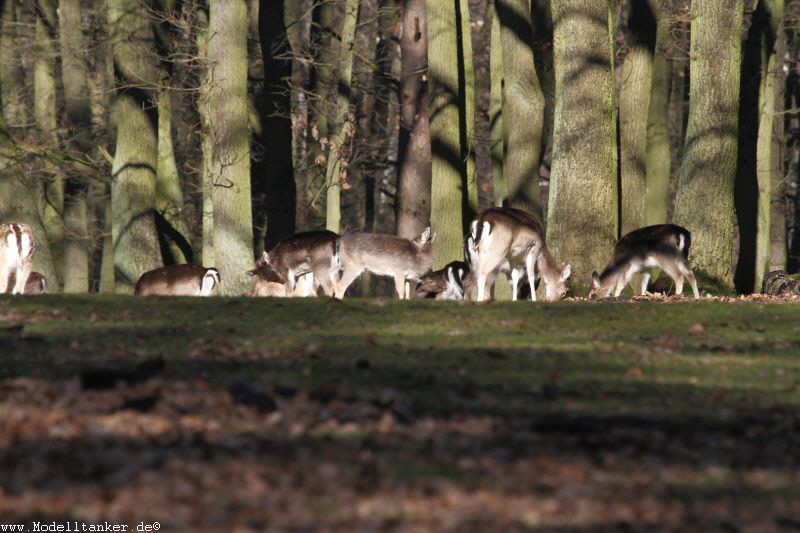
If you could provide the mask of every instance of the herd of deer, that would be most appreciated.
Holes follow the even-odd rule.
[[[512,298],[516,301],[527,278],[531,300],[536,301],[536,288],[540,275],[544,282],[544,296],[548,302],[564,298],[569,290],[571,267],[559,265],[545,244],[543,227],[533,215],[514,208],[491,208],[480,213],[472,223],[464,244],[464,261],[453,261],[440,270],[433,271],[435,234],[428,227],[415,239],[406,239],[384,234],[354,233],[341,236],[326,230],[303,232],[285,239],[260,257],[249,274],[255,278],[250,296],[304,297],[317,295],[320,285],[326,295],[341,299],[354,280],[365,271],[393,278],[400,299],[411,299],[413,284],[415,296],[441,299],[468,299],[477,287],[477,301],[486,301],[492,294],[496,278],[501,272],[508,277],[512,288]],[[636,273],[643,272],[637,292],[645,296],[652,268],[660,268],[674,280],[676,294],[682,294],[684,279],[689,281],[695,298],[700,298],[695,277],[687,262],[692,235],[684,228],[669,223],[637,229],[622,237],[615,245],[612,260],[600,274],[592,273],[590,297],[617,297]],[[2,224],[0,228],[0,293],[31,294],[46,292],[46,278],[30,269],[35,246],[31,229],[23,224]],[[135,295],[209,296],[220,283],[219,270],[195,265],[170,265],[142,274],[136,285]]]

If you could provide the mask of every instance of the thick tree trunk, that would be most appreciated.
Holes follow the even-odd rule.
[[[491,142],[492,177],[494,193],[494,205],[498,207],[506,205],[508,197],[508,189],[504,174],[505,147],[504,136],[504,123],[502,110],[503,102],[503,96],[504,70],[502,40],[499,19],[495,12],[491,17],[490,68],[490,77],[491,81],[489,114]],[[533,177],[538,181],[538,168]]]
[[[265,172],[266,197],[264,202],[268,222],[265,247],[269,249],[280,240],[295,233],[295,206],[297,193],[292,162],[292,128],[291,117],[287,114],[291,105],[291,93],[286,81],[292,74],[292,61],[288,57],[289,50],[284,13],[284,0],[260,0],[259,17],[259,29],[262,57],[264,64],[264,90],[262,141],[267,150],[264,168]]]
[[[785,108],[786,73],[784,67],[786,60],[786,38],[785,31],[780,31],[776,45],[778,58],[775,73],[777,77],[776,82],[776,108],[779,113],[774,122],[774,133],[772,141],[771,202],[771,247],[769,271],[787,269],[788,249],[786,191],[786,186],[784,178],[784,162],[786,158],[786,143],[785,120],[783,112]]]
[[[646,205],[645,224],[649,225],[667,223],[670,197],[670,179],[671,171],[669,125],[669,99],[671,67],[667,49],[670,41],[668,16],[661,9],[659,0],[651,0],[651,9],[656,15],[657,24],[655,53],[653,58],[651,91],[648,111],[645,167],[646,171]]]
[[[209,63],[200,75],[198,109],[201,125],[201,144],[203,167],[201,190],[202,194],[201,209],[201,237],[202,265],[207,266],[213,266],[216,262],[216,255],[214,249],[214,214],[212,197],[213,187],[212,148],[210,106],[210,83],[211,69]],[[208,19],[208,13],[200,8],[198,12],[197,33],[196,38],[199,57],[208,57],[208,42],[209,38]]]
[[[26,102],[25,73],[22,64],[21,54],[23,50],[21,33],[24,27],[17,17],[17,11],[21,0],[4,0],[0,6],[3,10],[0,14],[0,100],[6,128],[13,133],[21,131],[31,122],[30,108]]]
[[[609,4],[592,0],[553,0],[555,85],[556,91],[554,143],[548,214],[547,243],[558,259],[572,264],[572,278],[578,283],[588,283],[592,270],[601,266],[609,259],[617,234],[618,220],[616,119]]]
[[[336,233],[340,232],[341,214],[340,193],[341,189],[342,173],[347,171],[349,149],[346,145],[351,140],[354,133],[354,123],[350,121],[350,98],[352,82],[353,49],[356,24],[358,17],[359,0],[347,0],[345,7],[344,21],[341,35],[342,39],[338,64],[338,88],[336,96],[335,122],[330,129],[331,133],[326,172],[327,195],[326,210],[326,228]]]
[[[461,115],[460,119],[461,157],[465,164],[465,187],[466,193],[464,211],[464,217],[471,219],[478,214],[478,186],[476,172],[476,165],[473,141],[475,137],[476,120],[475,113],[476,104],[475,99],[475,73],[472,46],[470,13],[468,0],[459,0],[458,7],[458,46],[460,78],[459,91],[460,99],[459,108]]]
[[[245,293],[251,284],[245,271],[252,267],[254,257],[251,204],[247,81],[248,77],[247,42],[248,12],[245,0],[210,0],[208,54],[210,72],[209,109],[211,148],[211,172],[214,225],[213,237],[216,260],[214,266],[220,270],[222,294],[233,295]]]
[[[428,63],[430,106],[430,127],[432,162],[431,225],[437,236],[437,250],[434,268],[439,268],[462,255],[464,221],[462,211],[466,202],[465,171],[462,155],[459,103],[459,53],[457,41],[458,35],[458,1],[427,2],[428,42]]]
[[[401,41],[401,55],[402,61],[400,99],[401,113],[399,149],[401,156],[398,178],[396,205],[396,232],[399,237],[412,238],[420,234],[429,223],[431,215],[431,155],[429,121],[429,108],[427,60],[427,21],[425,0],[406,0],[403,12],[403,29]]]
[[[646,160],[648,116],[653,76],[653,57],[656,35],[656,17],[648,0],[630,0],[630,5],[626,43],[628,52],[622,66],[619,109],[620,147],[620,196],[621,208],[620,233],[623,235],[633,230],[644,226],[646,222]]]
[[[530,212],[540,219],[543,215],[539,178],[545,101],[535,68],[530,4],[529,0],[495,0],[496,17],[499,22],[502,45],[503,84],[503,116],[515,118],[504,122],[504,138],[505,158],[503,166],[504,180],[507,185],[508,205]]]
[[[732,283],[731,269],[733,232],[733,189],[737,163],[737,146],[743,0],[695,0],[692,5],[689,120],[675,206],[674,221],[692,231],[693,236],[690,260],[694,267],[714,279],[727,285]]]
[[[162,265],[153,215],[155,202],[157,151],[157,110],[153,108],[157,98],[154,90],[158,82],[158,62],[155,54],[153,32],[145,6],[135,0],[108,0],[108,22],[111,33],[117,88],[115,111],[117,130],[116,152],[112,169],[112,199],[114,262],[117,292],[131,293],[139,275]]]

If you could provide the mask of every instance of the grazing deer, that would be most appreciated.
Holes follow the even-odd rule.
[[[623,236],[615,245],[612,260],[600,274],[592,273],[592,287],[589,294],[590,298],[618,297],[626,285],[630,282],[633,275],[644,271],[639,288],[641,295],[645,295],[651,275],[651,269],[659,268],[665,272],[674,280],[677,295],[682,294],[684,279],[688,279],[696,299],[700,297],[695,277],[688,263],[688,256],[691,243],[691,234],[686,228],[671,224],[660,224],[637,229]]]
[[[42,294],[47,292],[47,281],[45,276],[38,272],[35,271],[30,273],[26,281],[23,293],[27,295]]]
[[[0,293],[8,292],[11,275],[14,274],[14,287],[10,290],[12,294],[24,293],[25,283],[31,271],[33,254],[35,249],[32,231],[29,226],[20,223],[0,224]]]
[[[134,294],[145,296],[209,296],[216,286],[220,285],[220,276],[217,268],[206,268],[201,266],[189,264],[179,264],[161,267],[142,274],[135,286]]]
[[[334,295],[333,259],[336,243],[339,237],[336,233],[326,230],[316,230],[296,234],[281,241],[271,250],[258,260],[262,262],[261,267],[268,265],[278,279],[267,281],[271,283],[282,283],[286,285],[282,295],[303,296],[312,296],[316,294],[316,288],[321,285],[326,296]],[[278,287],[269,290],[270,295],[278,295],[280,291]],[[296,286],[301,279],[303,285],[299,295]],[[309,273],[313,274],[311,278],[305,277]],[[254,271],[259,269],[258,262]],[[275,277],[269,274],[270,279]]]
[[[255,268],[246,272],[249,275],[255,277],[254,285],[248,296],[257,297],[284,297],[288,296],[297,297],[303,297],[316,296],[319,285],[316,281],[313,273],[309,272],[296,276],[296,281],[293,293],[288,293],[286,279],[279,274],[272,265],[268,253],[264,252],[261,258],[257,260]]]
[[[416,292],[417,296],[423,298],[434,298],[438,300],[460,300],[465,298],[465,283],[470,271],[469,267],[466,262],[460,261],[453,261],[440,270],[429,272],[421,276]]]
[[[481,213],[472,223],[471,230],[474,247],[473,267],[478,291],[477,300],[482,301],[487,300],[487,291],[493,287],[497,275],[502,271],[508,272],[511,282],[513,299],[517,300],[517,292],[520,280],[526,275],[531,288],[531,300],[536,301],[535,287],[538,276],[537,267],[545,282],[545,300],[556,301],[565,297],[569,287],[570,265],[560,266],[546,247],[543,228],[536,218],[524,211],[512,208],[490,208]]]
[[[341,270],[341,276],[336,284],[335,298],[342,298],[350,284],[365,270],[380,275],[394,277],[396,292],[401,299],[410,299],[411,293],[410,281],[418,282],[421,276],[430,270],[434,260],[433,245],[436,235],[428,227],[419,236],[412,240],[388,235],[364,233],[354,233],[340,237],[336,246],[336,267]]]

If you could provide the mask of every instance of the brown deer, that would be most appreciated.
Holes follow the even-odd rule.
[[[453,261],[440,270],[429,272],[421,276],[416,292],[417,297],[426,298],[434,298],[438,300],[461,300],[465,298],[465,282],[470,274],[470,269],[467,263],[463,261]]]
[[[513,299],[516,300],[519,282],[526,276],[531,287],[531,300],[536,301],[535,285],[540,272],[545,282],[545,300],[556,301],[565,297],[569,287],[570,265],[560,266],[546,247],[543,228],[534,216],[524,211],[512,208],[491,208],[482,212],[471,224],[471,234],[474,244],[474,250],[472,260],[478,292],[477,300],[484,302],[500,271],[507,271],[511,281]]]
[[[26,281],[23,293],[27,295],[42,294],[47,292],[47,281],[45,276],[38,272],[35,271],[30,273]]]
[[[316,296],[319,285],[316,281],[313,273],[309,272],[296,276],[296,281],[294,291],[289,294],[286,279],[278,273],[272,265],[270,261],[268,252],[264,252],[262,256],[256,262],[254,269],[247,271],[247,274],[255,278],[254,284],[248,296],[255,297],[305,297]]]
[[[640,228],[625,235],[615,244],[612,260],[600,274],[592,272],[592,287],[589,294],[589,298],[605,298],[611,296],[618,297],[634,275],[644,271],[639,288],[640,295],[646,295],[652,268],[659,268],[665,272],[674,280],[677,295],[682,294],[684,279],[688,279],[695,298],[700,298],[695,277],[688,263],[688,257],[691,244],[691,233],[683,227],[671,224],[660,224]]]
[[[149,271],[143,274],[136,283],[134,294],[144,296],[209,296],[214,289],[220,284],[220,276],[217,268],[210,268],[189,264],[179,264],[166,266]]]
[[[421,276],[430,270],[434,260],[433,245],[435,237],[428,226],[419,236],[412,240],[389,235],[364,233],[354,233],[340,237],[336,246],[336,267],[341,270],[341,276],[337,281],[335,294],[336,298],[342,298],[350,284],[362,273],[367,270],[378,275],[394,277],[396,292],[401,299],[409,299],[411,295],[410,282],[418,282]]]
[[[14,294],[24,293],[25,283],[31,271],[33,255],[35,249],[33,235],[29,226],[20,223],[0,224],[0,293],[8,292],[10,279],[14,275],[14,285],[10,292]]]

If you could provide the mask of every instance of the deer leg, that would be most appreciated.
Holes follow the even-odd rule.
[[[346,268],[342,270],[341,277],[336,285],[335,296],[337,299],[341,299],[350,285],[363,271],[363,269],[348,269]]]
[[[510,277],[511,279],[512,297],[512,301],[517,301],[518,297],[518,291],[519,281],[521,277],[522,273],[519,269],[511,269]]]
[[[536,291],[535,287],[536,273],[536,255],[530,251],[526,256],[525,262],[526,264],[526,269],[528,280],[530,285],[531,301],[536,302]]]
[[[631,278],[638,270],[636,265],[630,265],[624,274],[620,275],[618,279],[617,284],[615,290],[614,297],[619,297],[625,286],[629,283]]]
[[[334,292],[334,278],[329,267],[323,264],[318,264],[313,267],[312,275],[322,287],[325,295],[328,296],[333,296]]]
[[[405,299],[405,275],[396,275],[394,278],[396,291],[400,300]]]
[[[663,271],[667,273],[673,280],[675,284],[675,295],[681,295],[683,290],[683,285],[684,281],[683,276],[677,266],[677,260],[674,262],[670,260],[668,261],[662,261],[661,267]]]
[[[640,294],[644,297],[647,293],[647,288],[650,280],[651,274],[649,270],[642,273],[640,281]]]
[[[693,292],[694,298],[698,298],[700,297],[695,276],[693,272],[689,266],[684,259],[680,258],[677,262],[677,268],[681,273],[689,282]]]

